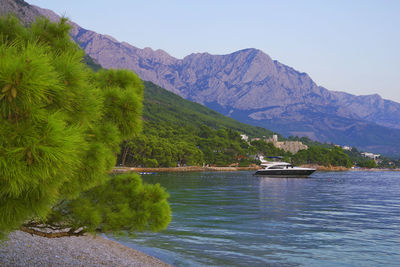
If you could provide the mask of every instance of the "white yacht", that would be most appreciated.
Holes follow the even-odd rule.
[[[308,168],[296,167],[291,164],[292,163],[273,161],[267,161],[262,157],[260,158],[261,162],[261,166],[264,168],[257,171],[256,171],[255,175],[261,175],[271,177],[304,177],[302,178],[307,177],[317,170],[313,168]],[[282,158],[280,157],[268,157],[271,158]]]

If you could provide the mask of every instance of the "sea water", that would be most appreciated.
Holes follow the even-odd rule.
[[[172,221],[167,229],[159,233],[140,233],[134,239],[122,238],[116,239],[123,244],[157,257],[166,262],[176,266],[400,266],[400,172],[383,171],[377,172],[349,171],[345,172],[317,172],[308,178],[270,178],[254,176],[252,172],[210,172],[188,173],[164,173],[142,176],[146,183],[159,183],[166,188],[171,196],[169,200],[173,213]]]

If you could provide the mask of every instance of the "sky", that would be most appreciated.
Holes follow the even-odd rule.
[[[192,53],[205,52],[212,54],[227,54],[246,48],[257,48],[267,53],[270,57],[309,75],[317,84],[330,90],[347,92],[355,95],[378,94],[387,99],[400,102],[400,0],[278,0],[274,1],[264,0],[143,0],[73,0],[65,1],[43,0],[26,0],[28,3],[52,10],[60,15],[64,15],[85,29],[112,36],[119,41],[124,41],[139,48],[150,47],[155,50],[161,49],[178,58],[182,58]]]

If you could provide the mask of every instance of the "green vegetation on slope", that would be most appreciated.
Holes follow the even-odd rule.
[[[184,99],[150,82],[145,82],[144,105],[143,114],[144,124],[143,131],[124,144],[122,152],[119,158],[119,164],[131,166],[156,167],[167,167],[187,165],[197,165],[208,164],[220,166],[227,166],[233,164],[239,164],[239,166],[247,166],[252,163],[256,163],[255,155],[276,156],[284,156],[286,160],[293,159],[297,164],[310,163],[317,163],[323,165],[334,165],[351,166],[351,162],[346,154],[340,148],[332,149],[332,145],[309,142],[312,146],[311,150],[302,151],[294,155],[277,148],[271,143],[267,143],[261,140],[256,140],[249,143],[243,140],[239,134],[245,134],[251,137],[272,136],[272,132],[266,129],[241,123],[224,116],[201,105]]]
[[[294,164],[317,164],[325,166],[338,166],[351,167],[353,164],[349,157],[342,148],[338,147],[327,148],[319,146],[309,146],[309,149],[305,150],[301,150],[294,155],[292,159],[293,159]]]
[[[241,139],[240,133],[244,133],[250,136],[271,136],[272,132],[265,129],[244,124],[224,116],[201,105],[184,99],[150,82],[144,82],[145,87],[143,116],[144,122],[143,132],[135,136],[133,140],[126,142],[119,163],[123,165],[154,167],[163,167],[210,164],[225,166],[237,162],[246,161],[248,164],[255,161],[249,157],[249,145]],[[257,151],[251,151],[254,155]]]
[[[224,128],[234,130],[246,134],[251,137],[271,136],[274,133],[264,128],[263,128],[241,123],[231,118],[222,115],[202,105],[184,99],[179,96],[160,87],[150,82],[145,81],[144,104],[143,117],[145,121],[151,121],[160,124],[167,124],[176,127],[200,128],[203,124],[214,129],[219,129]]]

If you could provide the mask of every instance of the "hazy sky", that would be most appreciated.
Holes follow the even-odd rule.
[[[258,48],[282,63],[309,74],[316,83],[330,90],[343,91],[358,95],[378,93],[385,98],[400,102],[400,0],[289,0],[249,0],[245,1],[225,0],[116,0],[112,1],[100,0],[95,1],[81,0],[58,1],[50,0],[25,0],[31,4],[50,9],[60,15],[64,15],[84,28],[112,36],[119,41],[125,41],[139,48],[149,47],[164,50],[173,56],[180,58],[195,52],[208,52],[212,54],[226,54],[245,48]]]

